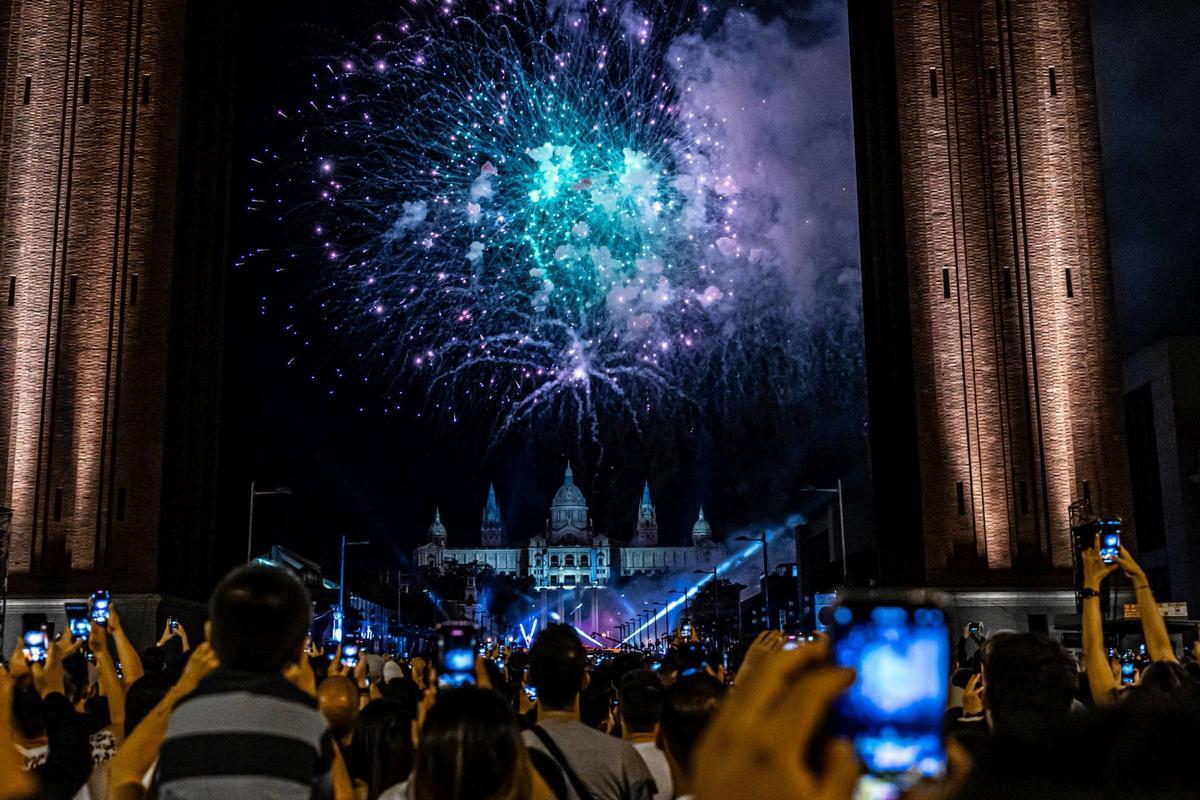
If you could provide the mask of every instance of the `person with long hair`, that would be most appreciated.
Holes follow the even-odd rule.
[[[373,701],[363,708],[358,716],[349,752],[348,766],[354,783],[356,797],[364,797],[368,800],[377,800],[385,789],[405,781],[411,772],[414,758],[413,735],[414,716],[398,701],[386,698]]]
[[[533,781],[529,759],[514,712],[495,691],[479,688],[459,688],[439,693],[422,726],[411,785],[405,796],[418,800],[530,800],[533,796]]]

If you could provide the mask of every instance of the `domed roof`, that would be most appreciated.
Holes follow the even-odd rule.
[[[440,509],[435,509],[435,519],[429,530],[429,535],[431,539],[443,538],[447,538],[447,532],[445,527],[440,518]]]
[[[573,483],[573,472],[568,462],[565,473],[563,484],[556,493],[551,506],[552,510],[564,508],[587,508],[587,503],[582,491]]]
[[[694,525],[692,532],[693,538],[704,538],[711,537],[712,533],[711,527],[704,515],[703,509],[701,506],[698,519]]]

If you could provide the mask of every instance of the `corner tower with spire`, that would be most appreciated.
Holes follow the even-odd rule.
[[[494,482],[489,487],[481,525],[481,546],[486,547],[502,547],[506,545],[502,519],[495,492]]]
[[[658,530],[656,510],[652,503],[648,481],[644,485],[641,501],[639,507],[636,530],[630,546],[654,547],[658,545]]]
[[[428,540],[430,544],[445,548],[447,541],[447,531],[440,517],[440,508],[435,508],[435,518],[428,531]]]

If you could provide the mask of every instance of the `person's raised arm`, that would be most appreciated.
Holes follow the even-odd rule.
[[[1105,564],[1099,554],[1100,542],[1097,534],[1093,547],[1083,551],[1082,558],[1084,575],[1082,625],[1083,646],[1087,678],[1093,699],[1097,706],[1114,702],[1119,692],[1119,687],[1113,676],[1104,645],[1100,593],[1104,578],[1116,570],[1116,564]]]
[[[116,743],[120,745],[125,740],[125,688],[117,674],[115,663],[109,650],[104,628],[92,621],[89,636],[89,646],[96,659],[97,678],[101,693],[107,700],[112,731]]]
[[[137,725],[110,763],[110,800],[139,800],[146,795],[142,779],[157,760],[168,726],[170,715],[178,702],[193,691],[202,678],[218,666],[218,660],[210,645],[206,642],[196,648],[179,680],[147,716]]]
[[[4,666],[0,663],[0,800],[16,800],[33,796],[35,789],[31,774],[23,769],[22,761],[15,746],[16,732],[12,718],[13,681]]]
[[[760,633],[748,648],[746,653],[734,679],[734,685],[739,686],[745,681],[748,674],[752,673],[758,663],[767,657],[769,653],[780,650],[786,640],[785,634],[779,631],[772,631],[768,630]]]
[[[817,768],[807,762],[810,744],[819,734],[829,705],[854,682],[854,671],[828,666],[828,649],[822,643],[792,651],[780,651],[762,655],[736,693],[727,698],[701,738],[693,759],[695,796],[700,800],[721,800],[738,797],[784,800],[851,800],[860,771],[852,745],[844,739],[832,739],[828,744],[823,762]]]
[[[112,635],[116,648],[117,660],[121,663],[123,671],[123,682],[126,687],[131,685],[145,673],[138,653],[124,632],[115,605],[110,603],[110,612],[108,624],[108,630]]]
[[[1134,585],[1144,639],[1148,654],[1152,661],[1169,661],[1174,663],[1177,659],[1164,620],[1145,573],[1128,551],[1122,546],[1116,562]]]
[[[46,733],[49,751],[45,763],[37,768],[39,787],[38,797],[47,800],[68,800],[74,797],[91,775],[93,763],[86,724],[65,695],[65,658],[82,648],[82,641],[69,642],[68,637],[62,637],[49,647],[44,664],[34,663],[31,667],[36,689],[43,699]]]

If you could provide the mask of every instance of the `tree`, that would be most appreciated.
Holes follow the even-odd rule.
[[[736,640],[738,633],[738,609],[741,591],[745,586],[720,577],[715,581],[707,581],[690,601],[690,613],[698,634],[702,640],[712,642],[719,648],[724,648],[729,641]]]
[[[430,619],[434,622],[462,618],[468,579],[474,578],[478,603],[482,605],[498,628],[507,630],[511,613],[530,594],[534,580],[529,577],[518,577],[497,573],[491,566],[475,562],[464,564],[447,560],[441,569],[423,568],[418,572],[417,581],[421,589],[432,593],[432,597],[422,592],[426,614],[420,619]]]

